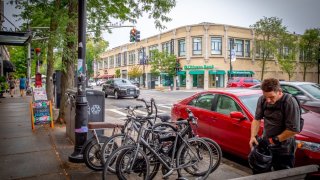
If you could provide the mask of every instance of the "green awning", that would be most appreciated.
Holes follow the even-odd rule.
[[[209,70],[209,74],[223,75],[225,74],[225,71],[223,70]]]
[[[251,75],[256,74],[252,71],[238,70],[233,70],[231,74],[238,75],[240,74],[245,75]],[[228,74],[230,74],[230,71],[228,71]]]
[[[186,71],[180,71],[176,74],[179,75],[185,75],[186,73]]]
[[[192,70],[188,72],[190,73],[188,74],[193,75],[197,75],[204,74],[204,70]]]

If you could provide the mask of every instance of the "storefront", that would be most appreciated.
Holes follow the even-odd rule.
[[[225,79],[225,74],[226,74],[224,70],[209,70],[209,88],[220,88],[225,87],[225,83],[224,85]]]

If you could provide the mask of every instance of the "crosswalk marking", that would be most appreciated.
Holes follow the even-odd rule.
[[[120,111],[116,109],[105,109],[116,113],[117,113],[121,115],[126,116],[127,114]]]
[[[165,108],[171,109],[171,106],[163,105],[157,105],[157,106]]]
[[[158,110],[157,108],[158,113],[170,113],[170,112],[172,105],[170,104],[157,104]],[[123,108],[115,108],[111,109],[105,108],[105,112],[106,111],[112,112],[121,116],[123,116],[120,118],[124,118],[126,117],[122,117],[127,115],[127,111]],[[144,109],[142,110],[136,109],[135,112],[137,114],[143,115],[147,115],[146,109],[145,111]],[[154,111],[155,113],[155,110]]]

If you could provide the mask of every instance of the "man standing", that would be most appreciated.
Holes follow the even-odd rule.
[[[255,118],[252,122],[251,127],[251,136],[249,144],[252,149],[253,144],[258,144],[256,137],[258,133],[260,126],[261,120],[264,119],[264,128],[263,137],[267,142],[272,152],[273,157],[272,162],[272,166],[274,170],[286,169],[294,167],[295,155],[296,144],[294,135],[300,132],[300,111],[298,103],[294,97],[290,94],[283,93],[278,80],[274,78],[270,78],[264,80],[261,85],[261,88],[263,92],[263,96],[260,97],[258,101],[256,111]]]

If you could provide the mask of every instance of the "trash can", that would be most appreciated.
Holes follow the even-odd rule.
[[[88,104],[88,122],[104,122],[105,114],[105,103],[104,92],[102,91],[90,89],[86,89],[86,93]],[[66,108],[66,119],[65,117],[66,123],[66,131],[68,138],[69,136],[74,143],[75,141],[75,134],[74,130],[75,128],[76,102],[75,98],[77,93],[76,89],[68,89],[67,92],[71,97],[67,98],[69,99]],[[93,135],[93,133],[89,131],[86,139],[90,139]],[[103,135],[103,130],[99,130],[98,129],[97,134]]]
[[[105,95],[103,91],[91,89],[87,89],[86,92],[87,99],[88,103],[88,122],[104,122],[105,116]],[[99,130],[98,129],[97,134],[103,135],[103,130]],[[91,138],[93,135],[90,131],[88,134],[88,138]]]

